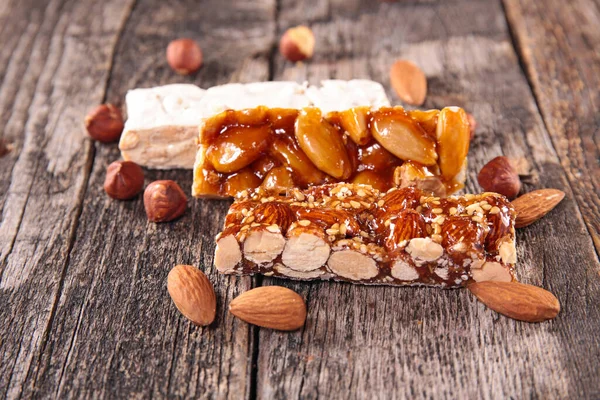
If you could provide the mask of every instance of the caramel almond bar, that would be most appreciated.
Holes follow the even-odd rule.
[[[401,106],[374,108],[363,106],[323,114],[319,108],[289,109],[259,107],[240,111],[228,110],[205,120],[200,128],[199,145],[195,167],[192,194],[198,197],[230,197],[243,190],[261,187],[268,189],[305,188],[326,183],[345,182],[370,185],[379,190],[385,191],[392,187],[414,186],[439,196],[449,195],[463,187],[470,139],[470,127],[465,111],[457,107],[448,107],[441,110],[417,111],[405,111]]]
[[[470,281],[512,281],[516,259],[514,222],[515,213],[508,199],[496,193],[469,194],[444,198],[431,197],[415,187],[393,188],[383,193],[367,185],[343,184],[327,184],[303,190],[293,188],[283,194],[279,191],[265,189],[245,190],[238,194],[226,217],[224,230],[218,235],[214,263],[219,272],[227,274],[256,274],[303,280],[334,280],[365,284],[404,285],[421,285],[451,288],[464,286]]]

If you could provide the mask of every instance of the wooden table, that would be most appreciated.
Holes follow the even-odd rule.
[[[250,1],[64,0],[3,0],[0,4],[0,137],[13,148],[0,161],[0,396],[11,398],[147,398],[151,397],[232,398],[362,398],[541,398],[600,398],[600,196],[600,51],[600,4],[597,0],[403,1],[397,3],[351,0],[254,0]],[[176,222],[157,225],[146,221],[141,198],[128,202],[111,201],[101,189],[107,164],[120,157],[117,146],[91,142],[83,133],[82,120],[89,109],[103,101],[122,105],[127,89],[179,82],[195,83],[203,87],[230,82],[369,78],[384,83],[392,100],[399,102],[389,87],[388,69],[397,57],[416,61],[428,75],[429,91],[425,108],[459,105],[476,115],[479,127],[469,155],[468,191],[479,191],[475,173],[490,159],[501,154],[527,161],[532,172],[523,189],[550,187],[566,191],[566,199],[545,219],[518,232],[519,279],[551,290],[561,300],[562,313],[552,322],[537,324],[518,323],[490,311],[464,290],[356,286],[338,283],[298,283],[276,279],[220,276],[212,266],[215,234],[219,231],[229,202],[192,200],[185,216]],[[255,285],[289,286],[306,298],[310,314],[303,330],[288,334],[256,328],[233,318],[227,311],[229,300]],[[209,328],[195,328],[177,312],[166,291],[166,274],[177,263],[195,264],[205,271],[215,285],[219,303],[217,321]],[[202,46],[205,62],[199,73],[191,77],[176,76],[167,66],[164,55],[169,40],[184,36],[195,38]],[[297,65],[284,61],[277,51],[277,40],[286,28],[302,23],[310,25],[318,40],[312,61]],[[191,185],[190,171],[147,171],[147,181],[161,178],[176,179],[184,188]]]

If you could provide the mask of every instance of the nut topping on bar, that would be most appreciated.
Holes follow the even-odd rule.
[[[323,115],[318,108],[290,109],[258,107],[240,111],[228,110],[205,120],[200,128],[199,147],[194,172],[193,195],[199,197],[222,197],[260,186],[269,189],[296,187],[303,188],[310,186],[341,181],[372,185],[375,189],[386,190],[392,187],[414,186],[426,192],[441,196],[453,193],[463,187],[470,132],[466,113],[458,107],[450,107],[439,110],[406,112],[402,107],[384,107],[377,109],[358,107]]]
[[[443,198],[433,197],[414,187],[394,188],[384,193],[370,186],[339,183],[311,187],[303,191],[295,187],[286,190],[261,188],[241,191],[237,196],[226,217],[224,231],[217,236],[215,266],[222,273],[247,274],[257,273],[303,280],[330,279],[368,284],[421,285],[448,287],[460,287],[471,281],[512,281],[516,260],[514,227],[515,211],[506,198],[494,193]]]

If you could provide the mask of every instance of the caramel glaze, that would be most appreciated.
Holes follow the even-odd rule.
[[[326,240],[334,250],[345,249],[360,249],[363,244],[369,249],[367,253],[377,261],[378,274],[371,278],[357,281],[340,276],[326,276],[331,273],[325,265],[320,268],[324,277],[307,278],[299,277],[295,279],[330,279],[365,284],[414,285],[440,286],[450,288],[463,286],[471,280],[470,263],[487,261],[500,262],[513,276],[514,265],[500,261],[499,246],[508,240],[514,243],[515,235],[514,228],[515,212],[510,203],[504,196],[494,193],[443,198],[429,197],[417,188],[392,189],[384,194],[365,185],[320,185],[301,191],[294,189],[284,193],[262,190],[241,192],[231,207],[225,221],[225,229],[217,238],[234,235],[243,248],[243,241],[249,231],[265,229],[267,225],[261,222],[268,212],[268,224],[278,225],[284,237],[293,228],[317,234]],[[407,242],[414,238],[431,238],[443,248],[442,259],[446,259],[447,277],[435,273],[436,268],[440,268],[440,260],[416,264],[413,258],[406,250]],[[279,273],[272,266],[282,262],[281,254],[272,262],[262,265],[258,265],[244,258],[235,269],[235,273],[242,274],[260,273],[275,276],[290,277]],[[418,272],[418,279],[403,281],[391,276],[392,265],[399,260],[403,260]],[[332,235],[325,233],[332,223],[345,224],[345,232]],[[297,221],[308,220],[312,223],[306,227],[299,227]],[[344,186],[350,189],[342,196],[336,190]]]
[[[277,167],[284,167],[291,177],[290,187],[306,188],[310,186],[342,181],[355,183],[368,184],[383,192],[399,184],[393,180],[395,168],[409,161],[421,175],[439,177],[445,193],[433,192],[438,195],[450,194],[462,188],[464,184],[453,177],[449,179],[442,178],[437,165],[424,165],[408,158],[404,160],[387,151],[371,134],[374,117],[408,120],[421,139],[435,147],[435,131],[437,115],[430,112],[405,111],[400,107],[391,107],[371,110],[366,107],[354,108],[366,115],[366,136],[356,143],[342,126],[342,112],[331,112],[320,120],[334,129],[335,134],[343,140],[345,155],[330,150],[322,156],[333,162],[347,159],[350,175],[345,179],[337,179],[317,168],[301,148],[295,133],[295,125],[300,111],[295,109],[267,108],[262,106],[257,108],[238,111],[228,110],[208,119],[200,129],[200,151],[205,151],[205,156],[195,168],[194,191],[196,196],[232,196],[244,189],[252,189],[261,185],[270,171]],[[230,161],[232,157],[236,160],[218,168],[214,164],[226,159]]]

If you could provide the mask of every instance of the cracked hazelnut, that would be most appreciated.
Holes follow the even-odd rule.
[[[134,162],[128,161],[115,161],[108,166],[104,183],[104,189],[107,194],[114,199],[125,200],[133,198],[142,191],[144,184],[144,174],[142,168]]]
[[[182,75],[188,75],[194,73],[202,66],[203,58],[202,53],[200,48],[194,40],[186,38],[182,38],[171,41],[167,47],[166,54],[167,62],[174,71]]]
[[[123,130],[124,126],[122,115],[119,109],[115,106],[111,104],[102,104],[89,112],[85,119],[85,126],[89,136],[95,140],[106,143],[115,141],[119,139]]]
[[[146,187],[144,194],[144,205],[148,219],[153,222],[167,222],[175,219],[181,216],[185,211],[187,204],[187,199],[184,192],[176,182],[169,180],[157,180]]]
[[[513,167],[508,158],[503,156],[500,156],[493,159],[482,168],[478,175],[478,181],[481,187],[486,191],[499,193],[511,199],[515,198],[519,192],[521,187],[521,182],[517,172]]]
[[[293,28],[288,29],[281,38],[279,45],[279,52],[288,60],[294,62],[301,61],[312,57],[314,51],[315,39],[312,30],[305,26],[298,26]]]

